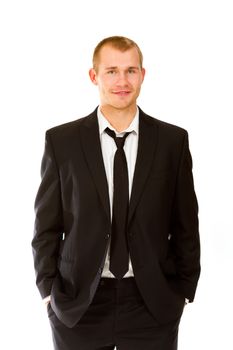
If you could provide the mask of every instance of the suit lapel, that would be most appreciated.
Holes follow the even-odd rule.
[[[139,132],[138,149],[133,180],[132,190],[131,195],[129,207],[128,224],[129,224],[132,218],[133,214],[142,192],[151,168],[155,153],[157,142],[157,128],[153,122],[152,124],[152,117],[147,116],[140,108],[139,119]]]
[[[84,124],[83,128],[81,130],[81,141],[83,146],[83,150],[91,173],[102,203],[106,213],[110,221],[110,208],[108,187],[104,164],[102,154],[97,116],[97,108],[93,113],[86,118]]]

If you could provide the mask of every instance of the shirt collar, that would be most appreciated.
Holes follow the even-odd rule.
[[[99,126],[99,132],[101,136],[102,134],[107,127],[114,131],[115,131],[116,134],[119,135],[126,132],[133,132],[137,134],[138,134],[139,126],[139,110],[137,106],[137,108],[135,116],[132,121],[128,128],[124,130],[120,133],[116,131],[113,127],[104,116],[101,111],[99,106],[97,110],[97,115]]]

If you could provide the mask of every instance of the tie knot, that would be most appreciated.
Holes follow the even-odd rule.
[[[115,132],[107,127],[105,130],[108,135],[113,138],[116,144],[117,148],[123,148],[124,146],[125,141],[126,137],[130,134],[130,132],[126,132],[124,136],[122,137],[117,137]]]

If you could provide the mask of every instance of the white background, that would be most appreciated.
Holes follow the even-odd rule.
[[[95,1],[25,0],[17,1],[1,1],[0,10],[1,59],[0,72],[1,119],[0,124],[1,179],[0,184],[1,218],[0,275],[1,279],[1,330],[0,345],[4,350],[21,349],[45,350],[52,349],[50,328],[46,313],[35,285],[31,248],[34,216],[33,205],[40,178],[40,163],[43,151],[45,130],[53,126],[85,116],[98,105],[98,92],[89,80],[88,70],[91,66],[91,58],[94,47],[102,38],[112,35],[125,35],[135,40],[141,48],[145,58],[144,63],[147,73],[138,103],[144,111],[155,117],[183,127],[189,131],[191,152],[193,157],[195,185],[200,207],[200,229],[202,248],[202,273],[194,304],[187,306],[180,327],[179,350],[233,349],[232,325],[233,299],[233,257],[232,169],[233,131],[231,121],[233,114],[232,98],[233,88],[233,20],[232,1],[184,0],[171,1],[103,0]]]

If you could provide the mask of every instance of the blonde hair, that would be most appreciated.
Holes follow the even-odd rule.
[[[103,46],[108,45],[112,46],[112,47],[121,51],[124,52],[132,48],[136,48],[139,54],[140,68],[142,68],[143,64],[143,56],[141,51],[138,45],[132,40],[126,37],[120,36],[112,36],[106,38],[99,42],[95,49],[94,50],[92,62],[93,62],[93,67],[97,72],[97,70],[99,59],[100,52]]]

